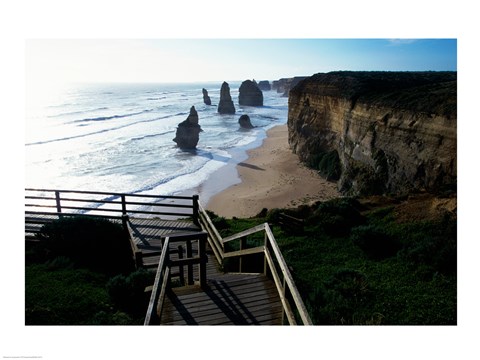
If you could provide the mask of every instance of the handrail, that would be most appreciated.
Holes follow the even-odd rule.
[[[297,324],[293,310],[288,298],[288,294],[292,298],[294,307],[297,311],[300,317],[301,322],[305,325],[314,325],[310,317],[282,254],[268,223],[264,223],[228,237],[222,238],[215,228],[208,215],[203,208],[200,208],[200,222],[205,231],[209,234],[208,239],[210,244],[213,249],[218,261],[222,264],[225,258],[241,257],[260,253],[264,253],[264,274],[271,273],[282,303],[284,313],[287,317],[289,324],[293,325]],[[260,232],[265,232],[264,245],[251,248],[243,248],[247,244],[244,240],[246,236],[254,234]],[[224,244],[236,240],[240,241],[240,250],[225,251]],[[277,263],[280,271],[277,271],[275,263]],[[210,229],[216,230],[211,234]]]
[[[47,210],[52,209],[52,212],[69,214],[70,213],[86,213],[93,214],[110,212],[122,217],[131,214],[158,215],[184,217],[189,216],[193,217],[194,222],[198,223],[198,195],[190,196],[176,196],[137,194],[110,192],[45,189],[25,188],[26,193],[24,198],[32,201],[25,204],[26,209],[42,209]],[[85,197],[81,195],[91,195],[102,196],[102,198]],[[165,200],[169,200],[178,201],[175,203],[166,203]],[[140,208],[132,209],[131,206],[144,207]],[[189,201],[189,203],[179,203],[179,201]]]
[[[198,206],[199,212],[199,222],[201,226],[208,234],[208,240],[210,247],[213,251],[216,258],[219,264],[223,264],[224,252],[224,247],[221,236],[216,228],[205,210],[200,203],[198,203],[199,207]]]
[[[169,253],[169,248],[170,240],[168,236],[164,241],[163,247],[160,258],[149,304],[144,322],[144,325],[149,325],[153,323],[155,318],[161,318],[161,307],[163,306],[164,298],[169,279],[170,272],[170,268],[168,267]]]
[[[206,267],[207,259],[206,250],[207,232],[196,232],[198,233],[170,235],[166,237],[162,247],[162,251],[159,262],[146,316],[145,318],[144,325],[150,325],[160,322],[162,314],[162,309],[165,295],[170,285],[171,268],[177,266],[182,266],[186,265],[190,267],[196,264],[199,264],[199,286],[203,289],[206,285]],[[171,243],[198,240],[198,255],[176,260],[170,259],[169,252],[169,246]]]

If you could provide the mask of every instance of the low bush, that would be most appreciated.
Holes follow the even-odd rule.
[[[335,181],[339,179],[341,174],[341,165],[339,156],[337,150],[332,150],[318,153],[311,157],[308,163],[309,167],[319,171],[320,174],[325,177],[329,180],[333,180]]]
[[[446,274],[455,274],[457,269],[457,232],[456,219],[446,214],[442,219],[432,222],[406,225],[402,228],[404,236],[408,239],[402,252],[403,257],[415,266],[424,266],[425,269],[430,269],[430,273],[440,272]]]
[[[306,305],[315,324],[329,324],[333,325],[365,323],[374,316],[368,311],[372,298],[372,291],[368,283],[366,275],[357,270],[347,269],[338,269],[332,276],[310,291],[306,300]]]
[[[64,256],[69,258],[76,264],[80,266],[86,266],[109,274],[126,273],[132,271],[134,267],[130,244],[127,236],[124,231],[122,226],[105,219],[85,216],[68,216],[44,225],[39,235],[41,242],[45,248],[51,259],[60,256]]]
[[[307,219],[307,225],[312,226],[314,231],[324,232],[333,236],[340,236],[347,235],[350,231],[352,227],[362,224],[365,220],[359,210],[359,206],[358,201],[352,198],[341,198],[324,202],[320,204],[312,216]]]
[[[145,292],[145,288],[154,284],[155,276],[154,272],[143,269],[139,269],[126,276],[121,274],[114,277],[109,280],[106,285],[106,290],[112,302],[122,308],[130,311],[134,311],[140,309],[144,312],[146,310],[141,305],[146,303],[144,302],[149,300],[149,294]]]
[[[355,245],[359,246],[369,257],[376,260],[381,260],[396,255],[402,247],[401,243],[393,236],[386,231],[385,228],[374,225],[366,225],[353,228],[350,237]]]

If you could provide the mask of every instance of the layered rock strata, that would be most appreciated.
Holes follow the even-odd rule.
[[[211,105],[211,100],[208,94],[208,92],[204,87],[202,90],[203,96],[203,100],[206,105]]]
[[[248,115],[244,114],[242,115],[241,115],[239,119],[239,123],[240,127],[246,129],[251,129],[255,127],[251,124],[251,122],[250,118]]]
[[[296,76],[298,77],[287,78],[283,78],[272,82],[272,90],[276,90],[278,94],[279,93],[282,93],[282,96],[288,97],[289,95],[289,91],[301,81],[307,78],[308,77],[302,76]]]
[[[256,83],[256,82],[249,80],[245,80],[241,85],[239,89],[239,105],[248,106],[263,106],[263,94]]]
[[[290,91],[288,121],[290,147],[306,163],[326,173],[337,176],[339,190],[346,194],[355,195],[390,193],[403,193],[420,190],[435,191],[446,186],[456,186],[456,72],[335,72],[324,74],[317,74],[303,81]]]
[[[195,149],[198,143],[199,139],[199,134],[202,130],[198,123],[199,119],[198,114],[194,106],[191,106],[189,115],[186,120],[179,124],[176,133],[176,137],[172,140],[177,143],[177,146],[183,149]]]
[[[235,108],[230,94],[230,90],[229,85],[227,82],[223,82],[220,92],[220,99],[217,111],[221,114],[235,114]]]

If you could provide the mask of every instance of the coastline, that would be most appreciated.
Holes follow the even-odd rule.
[[[278,125],[268,130],[267,135],[261,146],[247,151],[248,157],[245,161],[239,162],[236,167],[240,182],[233,185],[211,197],[205,207],[220,216],[229,218],[234,217],[251,217],[256,215],[264,208],[270,209],[277,208],[287,208],[332,199],[340,196],[335,184],[324,179],[313,170],[301,164],[297,156],[292,153],[288,145],[288,132],[287,125]]]

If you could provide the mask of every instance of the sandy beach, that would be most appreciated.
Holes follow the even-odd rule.
[[[288,144],[288,135],[287,124],[271,128],[267,133],[267,137],[261,146],[248,151],[248,159],[238,164],[237,168],[241,182],[228,188],[210,199],[206,208],[221,216],[229,218],[234,217],[253,217],[263,209],[296,207],[302,204],[307,204],[322,200],[327,200],[340,196],[335,183],[329,182],[322,178],[314,171],[301,164],[297,156],[290,151]]]

